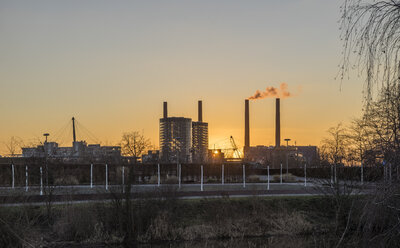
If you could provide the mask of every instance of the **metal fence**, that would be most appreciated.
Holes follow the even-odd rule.
[[[308,168],[304,167],[300,168],[285,168],[285,167],[270,169],[264,166],[234,163],[218,164],[110,164],[75,164],[47,163],[26,164],[0,164],[0,186],[7,187],[18,187],[37,186],[44,183],[50,185],[123,185],[128,183],[135,184],[164,184],[175,183],[179,184],[202,183],[243,183],[250,182],[249,183],[273,181],[278,182],[286,181],[285,175],[290,174],[296,177],[298,181],[306,181],[306,177],[330,180],[340,179],[345,180],[377,181],[385,179],[398,180],[399,176],[398,168],[390,168],[381,166],[361,168],[359,167],[330,167]]]

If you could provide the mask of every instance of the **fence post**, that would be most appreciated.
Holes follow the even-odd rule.
[[[286,153],[286,180],[288,180],[289,169],[288,166],[288,153]]]
[[[42,171],[42,167],[40,167],[40,195],[43,195],[43,182]]]
[[[105,165],[106,169],[106,182],[105,189],[108,190],[108,165],[107,164]]]
[[[160,185],[160,165],[158,162],[158,188]]]
[[[389,163],[389,168],[388,166],[389,174],[389,181],[391,184],[392,180],[392,165],[393,164]]]
[[[203,165],[201,165],[201,191],[203,191]]]
[[[361,161],[361,169],[360,167],[361,171],[361,185],[363,185],[364,178],[363,173],[363,164]]]
[[[246,181],[245,176],[246,178],[245,169],[245,164],[243,164],[243,188],[247,187],[246,186]]]
[[[334,182],[337,183],[337,166],[335,163],[334,172]]]
[[[307,163],[305,163],[304,166],[304,185],[306,188],[307,184],[307,175],[306,171],[307,167]]]
[[[280,165],[280,184],[282,184],[282,162]]]
[[[26,164],[26,184],[25,191],[27,192],[29,188],[28,187],[28,167]]]
[[[222,164],[222,173],[221,182],[223,186],[224,184],[224,164]]]
[[[122,192],[125,193],[125,186],[124,188],[125,184],[125,181],[124,176],[125,178],[124,174],[125,176],[125,168],[126,167],[122,166]]]
[[[93,188],[93,164],[91,164],[90,175],[90,188]]]
[[[269,166],[267,166],[267,190],[271,189],[270,188],[270,175]]]
[[[15,187],[15,173],[14,164],[12,164],[11,168],[12,166],[12,189],[16,188]]]
[[[179,164],[178,169],[178,180],[179,188],[181,188],[181,164]]]
[[[333,166],[331,163],[331,187],[333,187]]]

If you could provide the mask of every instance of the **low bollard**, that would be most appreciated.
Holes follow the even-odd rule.
[[[201,191],[203,191],[203,165],[201,165]]]
[[[246,177],[245,172],[245,166],[243,163],[243,174],[242,172],[243,176],[243,188],[247,187],[246,186],[246,182],[245,177]]]
[[[126,167],[122,166],[122,192],[125,193],[125,178],[124,180],[125,176],[124,177],[125,174],[125,168]]]
[[[90,177],[90,188],[93,188],[93,164],[91,164]]]
[[[42,167],[40,167],[40,195],[43,195],[43,180],[42,171]]]
[[[179,190],[181,187],[181,164],[179,164],[178,169],[178,180]]]
[[[307,185],[307,175],[306,168],[307,170],[307,165],[305,162],[304,167],[304,184],[305,188]]]
[[[269,166],[267,166],[267,190],[270,190],[270,175]]]
[[[221,184],[224,185],[224,164],[222,164],[222,170],[221,174],[222,172],[221,180]]]
[[[25,191],[27,192],[29,188],[28,183],[28,175],[29,177],[28,172],[28,166],[26,166],[26,184]]]
[[[16,188],[15,187],[15,169],[13,163],[11,167],[12,169],[12,189]]]
[[[105,189],[108,190],[108,165],[107,164],[105,165],[106,169],[106,179],[105,177],[106,181]]]
[[[160,187],[160,165],[158,162],[158,187]]]

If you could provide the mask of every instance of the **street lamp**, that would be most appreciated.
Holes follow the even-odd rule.
[[[51,134],[47,133],[44,133],[43,135],[45,138],[45,142],[46,144],[48,140],[48,136]]]
[[[292,140],[288,138],[287,138],[283,140],[287,142],[287,148],[288,146],[288,142]]]

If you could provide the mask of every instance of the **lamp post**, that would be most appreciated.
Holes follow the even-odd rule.
[[[45,138],[45,144],[43,147],[43,148],[45,155],[45,168],[46,172],[45,170],[46,176],[46,186],[48,191],[48,185],[49,187],[48,182],[49,182],[48,175],[48,165],[47,161],[48,155],[48,151],[46,151],[46,146],[45,146],[46,145],[48,141],[48,136],[51,134],[47,133],[44,133],[43,135]]]
[[[287,138],[283,140],[287,142],[287,148],[288,146],[288,142],[292,140],[290,138]]]

